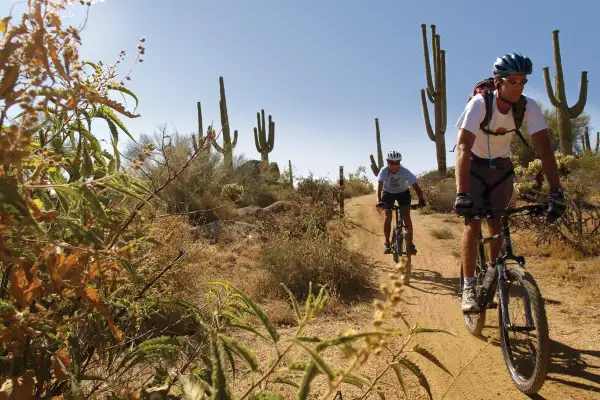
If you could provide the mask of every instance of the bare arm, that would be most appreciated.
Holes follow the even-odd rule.
[[[547,128],[531,135],[532,143],[537,151],[541,159],[543,172],[547,179],[549,184],[552,189],[561,187],[560,182],[557,163],[553,152]]]
[[[419,185],[417,184],[419,183],[414,183],[412,186],[416,193],[420,201],[421,200],[423,199],[423,194]]]
[[[470,161],[471,152],[475,139],[475,135],[469,131],[463,128],[464,129],[460,129],[456,151],[456,177],[457,193],[466,193],[470,192],[470,183],[469,179]]]
[[[383,182],[378,182],[377,195],[378,202],[381,201],[381,195],[383,187]]]

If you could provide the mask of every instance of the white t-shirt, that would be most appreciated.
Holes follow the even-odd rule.
[[[472,148],[472,153],[479,157],[487,159],[488,157],[493,158],[501,157],[506,158],[511,156],[510,145],[515,132],[510,132],[504,135],[497,136],[487,134],[480,129],[480,125],[485,117],[486,111],[485,99],[481,94],[477,94],[468,103],[464,111],[458,120],[456,126],[460,131],[461,127],[476,135],[474,144]],[[539,106],[534,100],[526,96],[527,104],[523,122],[523,125],[527,125],[527,131],[531,134],[548,128]],[[511,131],[515,129],[513,113],[511,108],[507,114],[502,114],[497,107],[497,100],[494,93],[493,106],[493,112],[490,124],[490,128],[485,128],[495,132]],[[489,138],[490,151],[488,151],[488,136]]]
[[[402,166],[400,166],[396,174],[392,173],[388,166],[386,166],[380,170],[378,177],[378,182],[383,182],[383,191],[390,193],[394,193],[394,194],[403,192],[409,189],[409,185],[412,185],[418,181],[412,172]]]

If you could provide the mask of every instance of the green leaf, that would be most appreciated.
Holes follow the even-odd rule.
[[[149,204],[146,199],[142,196],[134,192],[130,191],[125,188],[111,182],[109,182],[103,181],[102,184],[107,187],[113,190],[129,197],[131,197],[140,200],[146,204],[149,205]]]
[[[107,217],[103,208],[95,193],[91,190],[89,186],[85,185],[81,185],[81,191],[86,200],[92,205],[97,214],[104,218],[106,218]]]
[[[300,310],[299,305],[296,298],[286,285],[282,282],[281,284],[286,292],[287,292],[291,302],[298,321],[300,323],[302,319],[301,313]]]
[[[286,385],[298,388],[300,387],[297,383],[289,379],[282,377],[278,377],[272,382]]]
[[[301,348],[307,352],[310,357],[312,361],[318,368],[322,372],[327,375],[330,380],[335,380],[335,374],[322,358],[315,350],[304,345],[302,342],[295,340],[295,341]]]
[[[224,351],[226,354],[228,358],[231,367],[232,373],[232,379],[235,380],[236,374],[236,367],[235,360],[233,354],[232,348],[228,346],[224,346]]]
[[[285,400],[285,398],[278,394],[267,391],[263,391],[252,397],[253,400]]]
[[[307,400],[310,390],[310,385],[314,378],[317,376],[318,370],[314,363],[310,363],[308,367],[306,368],[298,395],[298,400]]]
[[[254,312],[259,318],[268,331],[270,335],[274,342],[278,342],[280,337],[275,327],[270,320],[265,312],[251,299],[237,288],[231,286],[231,288],[237,292],[243,300]]]
[[[116,170],[119,170],[120,166],[120,153],[118,149],[118,131],[116,126],[110,119],[106,119],[106,121],[108,125],[111,132],[111,141],[113,148],[114,155],[114,159],[116,164]]]
[[[239,342],[234,339],[218,333],[219,340],[220,338],[225,344],[233,349],[236,354],[246,362],[252,371],[258,370],[259,366],[258,360],[251,350]]]
[[[444,333],[448,334],[452,336],[457,336],[445,330],[437,329],[424,328],[420,327],[416,327],[411,330],[410,334],[413,335],[424,333]]]
[[[369,385],[369,382],[362,378],[355,375],[350,374],[345,376],[344,377],[342,381],[346,383],[359,388],[360,389],[362,389],[365,385]]]
[[[437,357],[426,349],[421,347],[417,344],[413,349],[413,351],[419,354],[433,363],[450,375],[453,376],[449,370],[445,367]]]
[[[268,338],[259,332],[254,328],[246,324],[230,321],[230,326],[251,332],[262,338],[266,340],[268,340]]]
[[[81,173],[84,178],[86,178],[90,177],[93,173],[93,165],[92,160],[90,156],[88,148],[87,141],[83,141],[83,157],[82,164]]]
[[[73,374],[70,374],[70,378],[71,384],[70,391],[71,393],[70,400],[85,400],[85,397],[83,392],[78,381]]]
[[[427,392],[429,396],[430,400],[433,400],[433,398],[428,380],[417,364],[416,364],[405,357],[402,358],[397,361],[400,365],[407,369],[415,375],[418,379],[420,384]]]
[[[397,362],[391,365],[393,369],[406,398],[408,398],[408,396],[405,385],[404,380],[402,375],[402,371],[400,366]]]
[[[229,390],[223,365],[223,355],[224,351],[222,342],[218,340],[214,334],[211,340],[211,358],[213,369],[212,379],[214,392],[212,398],[215,400],[230,400],[231,396]]]
[[[320,343],[316,346],[316,350],[319,352],[329,347],[348,343],[353,342],[364,337],[375,336],[381,336],[385,334],[382,332],[364,332],[360,333],[344,336],[340,336]],[[393,333],[391,333],[384,333],[389,335]]]
[[[101,68],[96,64],[92,62],[88,61],[82,61],[82,65],[89,65],[93,67],[95,71],[95,73],[101,75],[103,72]]]
[[[296,338],[296,339],[303,342],[314,343],[322,342],[321,341],[321,339],[315,336],[313,337],[308,337],[300,336]]]
[[[106,106],[103,106],[98,109],[96,116],[105,120],[114,122],[123,132],[125,132],[134,143],[138,143],[131,134],[123,123],[114,113],[111,109]]]
[[[179,374],[179,380],[181,384],[181,390],[183,395],[183,399],[188,400],[201,400],[206,398],[205,388],[202,380],[192,375],[185,375]]]
[[[133,111],[134,113],[137,108],[139,103],[139,101],[136,95],[129,89],[124,86],[112,83],[109,87],[110,89],[118,91],[122,93],[128,94],[130,96],[136,101],[136,105]]]
[[[306,361],[297,361],[292,363],[287,367],[288,370],[293,371],[304,371],[312,364]]]

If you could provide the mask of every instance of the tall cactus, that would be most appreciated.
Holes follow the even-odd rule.
[[[597,132],[597,139],[596,143],[595,152],[598,153],[600,152],[600,132]]]
[[[383,156],[381,147],[380,132],[378,118],[375,118],[376,133],[377,149],[378,163],[376,163],[373,155],[370,155],[371,164],[371,168],[375,176],[379,176],[378,175],[383,166]]]
[[[220,89],[220,112],[222,129],[223,145],[219,146],[216,141],[213,141],[213,145],[219,153],[223,154],[225,167],[229,169],[233,167],[233,148],[237,145],[238,133],[237,129],[234,132],[233,142],[231,139],[231,135],[227,107],[223,76],[219,77]]]
[[[553,91],[550,79],[548,66],[543,68],[544,75],[547,92],[551,103],[557,110],[557,115],[559,122],[559,135],[561,151],[565,154],[572,155],[573,151],[573,136],[571,120],[577,117],[583,112],[587,98],[587,71],[582,71],[581,76],[581,84],[578,102],[573,107],[569,107],[567,102],[560,50],[559,41],[559,30],[553,30],[553,41],[555,65],[556,70],[555,83],[555,94]]]
[[[275,129],[275,123],[272,119],[271,115],[268,116],[269,123],[268,138],[267,135],[265,123],[265,114],[263,108],[259,114],[257,111],[257,127],[254,128],[254,132],[255,144],[257,150],[261,155],[261,159],[264,165],[269,165],[269,154],[273,149],[274,145]],[[262,121],[261,118],[261,113],[262,115]]]
[[[447,122],[446,111],[446,73],[445,50],[440,49],[440,35],[436,33],[436,26],[432,23],[431,28],[432,39],[433,77],[432,77],[427,39],[426,25],[421,23],[424,54],[427,84],[427,90],[420,90],[421,96],[423,113],[426,127],[426,131],[431,141],[435,142],[438,167],[438,171],[441,177],[446,177],[446,157],[445,134]],[[435,129],[432,128],[426,101],[425,92],[430,101],[434,106]]]
[[[196,138],[196,134],[192,134],[192,141],[194,152],[197,153],[199,152],[204,140],[203,137],[203,127],[202,118],[201,103],[197,101],[197,107],[198,129],[197,136]]]
[[[289,174],[289,182],[290,188],[293,188],[293,173],[291,160],[288,160],[289,166],[288,172]]]

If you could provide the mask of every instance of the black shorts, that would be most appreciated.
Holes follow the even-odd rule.
[[[411,203],[411,197],[410,190],[407,189],[406,191],[398,193],[383,192],[381,200],[385,204],[385,209],[390,210],[393,208],[395,202],[397,201],[399,206],[409,206]]]

